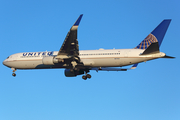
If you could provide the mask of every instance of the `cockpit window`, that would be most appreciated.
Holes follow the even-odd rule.
[[[7,60],[9,57],[8,55]]]

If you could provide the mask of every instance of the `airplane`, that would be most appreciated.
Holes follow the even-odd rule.
[[[79,48],[77,36],[77,32],[79,24],[82,18],[83,14],[81,14],[73,25],[70,29],[59,51],[55,51],[33,52],[28,52],[18,53],[11,55],[3,61],[3,64],[13,70],[13,76],[16,77],[15,71],[18,69],[26,70],[24,69],[47,69],[62,68],[66,68],[64,73],[66,77],[75,77],[78,75],[83,75],[82,79],[86,80],[91,78],[91,75],[89,74],[90,70],[103,71],[125,71],[135,69],[139,63],[159,58],[174,58],[176,57],[167,56],[164,52],[160,52],[159,48],[162,42],[169,25],[172,19],[166,19],[161,22],[141,43],[134,48],[130,49],[115,49],[83,50],[79,50]],[[129,65],[134,65],[130,68],[124,69],[123,66],[127,66]]]

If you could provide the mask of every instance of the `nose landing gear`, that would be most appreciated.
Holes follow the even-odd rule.
[[[16,74],[15,71],[17,70],[15,68],[11,68],[13,71],[12,76],[14,76],[15,78]]]
[[[17,75],[14,73],[11,75],[15,77]]]

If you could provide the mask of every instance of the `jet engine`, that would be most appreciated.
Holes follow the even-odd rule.
[[[78,75],[84,74],[84,70],[81,70],[81,69],[78,71],[71,72],[70,69],[65,69],[64,73],[66,77],[74,77]]]
[[[53,56],[47,56],[49,57],[45,57],[42,59],[42,63],[45,65],[55,65],[53,64],[57,63],[64,61],[61,59],[61,60],[56,58]]]

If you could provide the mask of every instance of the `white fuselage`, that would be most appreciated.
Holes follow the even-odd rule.
[[[79,56],[82,63],[83,61],[84,65],[84,66],[99,67],[116,67],[129,65],[137,63],[154,59],[159,58],[165,56],[165,54],[161,52],[159,53],[147,55],[141,55],[141,52],[142,54],[144,50],[140,49],[115,49],[107,50],[102,49],[98,50],[83,50],[79,51]],[[27,52],[14,54],[10,56],[5,60],[4,59],[3,64],[11,68],[20,69],[39,69],[58,68],[67,68],[66,64],[52,65],[44,65],[42,61],[43,58],[49,56],[56,56],[58,53],[58,51],[53,51],[51,52]]]

